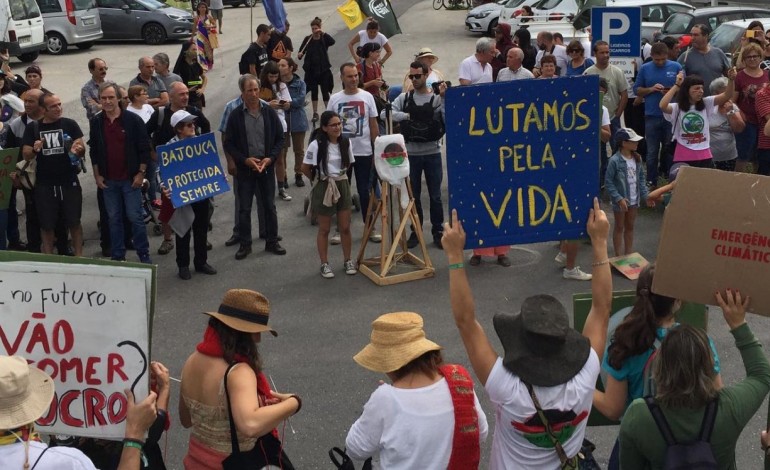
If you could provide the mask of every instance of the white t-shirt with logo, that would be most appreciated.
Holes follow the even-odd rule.
[[[670,103],[671,113],[664,113],[664,116],[667,121],[672,122],[674,139],[680,144],[691,150],[705,150],[710,148],[710,135],[709,130],[710,120],[714,118],[718,113],[718,107],[714,105],[715,96],[703,97],[705,107],[701,112],[692,105],[688,111],[680,111],[677,103]]]
[[[329,142],[327,149],[327,158],[325,168],[321,171],[321,175],[327,175],[331,177],[339,177],[345,170],[342,169],[342,159],[339,144],[334,144]],[[318,161],[317,157],[318,153],[318,142],[315,140],[309,144],[304,158],[303,163],[313,166],[317,165]],[[349,140],[350,150],[349,148],[350,161],[351,165],[355,160],[353,153],[352,144]]]
[[[531,419],[537,417],[537,412],[525,384],[516,376],[503,366],[502,358],[498,358],[490,373],[485,386],[490,400],[496,407],[496,421],[489,469],[494,470],[531,469],[556,469],[560,467],[560,461],[554,449],[540,447],[529,441],[542,431],[541,440],[550,442],[546,436],[542,427],[531,427],[526,423]],[[574,426],[574,431],[569,439],[561,444],[568,456],[575,456],[580,451],[588,418],[592,406],[593,394],[600,369],[600,360],[592,348],[584,366],[578,374],[566,383],[555,387],[544,387],[534,386],[534,390],[543,410],[559,410],[563,412],[572,412],[575,416],[567,426]]]
[[[336,93],[331,96],[327,108],[339,114],[343,124],[342,129],[343,135],[351,139],[353,148],[353,155],[368,156],[373,154],[373,150],[370,135],[369,119],[377,117],[376,105],[373,97],[369,92],[359,89],[355,94],[349,95],[342,91]]]
[[[639,194],[637,184],[638,186],[637,175],[637,162],[633,156],[630,158],[623,157],[627,168],[627,173],[626,177],[629,189],[628,202],[630,206],[637,205],[639,204],[638,198]]]

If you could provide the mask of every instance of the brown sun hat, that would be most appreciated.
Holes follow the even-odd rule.
[[[415,59],[417,59],[425,57],[432,57],[433,59],[433,64],[435,64],[440,59],[433,52],[431,48],[425,47],[426,48],[421,48],[417,54],[415,55]]]
[[[263,294],[254,291],[245,289],[231,289],[226,292],[217,312],[203,312],[217,319],[235,330],[248,333],[270,332],[274,337],[278,334],[268,326],[270,310],[270,302]]]
[[[423,327],[423,319],[419,314],[411,312],[397,312],[380,315],[372,324],[371,342],[352,358],[361,366],[372,371],[386,373],[395,371],[427,352],[442,349],[439,345],[427,339]]]
[[[549,295],[535,295],[524,300],[520,313],[516,315],[496,314],[493,318],[493,325],[505,351],[503,362],[504,367],[528,384],[545,387],[550,387],[564,384],[580,372],[589,357],[590,345],[588,339],[569,326],[568,315],[562,304],[555,298]]]
[[[44,414],[49,408],[53,399],[55,386],[53,381],[46,373],[35,367],[30,367],[24,358],[17,356],[0,356],[0,411],[0,429],[7,430],[16,428],[34,422]]]

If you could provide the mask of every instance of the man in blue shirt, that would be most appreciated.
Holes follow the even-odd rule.
[[[677,74],[683,69],[679,63],[668,59],[668,48],[665,43],[660,42],[653,45],[651,51],[652,61],[642,65],[634,86],[634,90],[638,96],[644,98],[645,114],[645,138],[647,142],[647,185],[657,187],[659,160],[661,169],[666,173],[670,164],[669,145],[672,135],[672,125],[664,119],[663,114],[659,107],[659,103],[664,94],[675,84]]]

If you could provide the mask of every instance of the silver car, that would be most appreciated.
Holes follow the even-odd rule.
[[[44,21],[45,35],[48,53],[57,55],[66,53],[68,46],[74,45],[81,49],[88,49],[93,46],[94,42],[102,37],[102,31],[99,13],[93,0],[36,0],[41,11]]]
[[[194,17],[189,12],[168,6],[156,0],[96,0],[101,18],[104,40],[143,40],[148,44],[162,44],[168,39],[185,39],[190,37]]]

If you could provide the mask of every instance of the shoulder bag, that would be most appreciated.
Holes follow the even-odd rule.
[[[249,469],[262,470],[276,467],[285,470],[295,470],[292,464],[282,448],[282,443],[270,432],[258,438],[253,449],[246,451],[240,451],[234,420],[231,409],[227,381],[230,370],[238,363],[232,363],[226,371],[224,381],[231,438],[232,453],[222,463],[223,470],[238,470]]]

